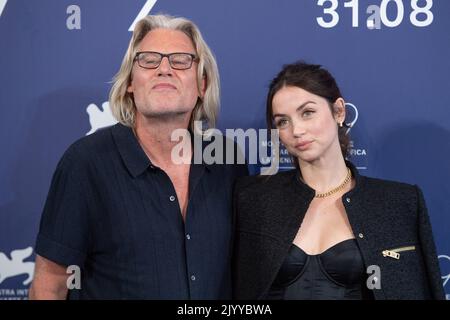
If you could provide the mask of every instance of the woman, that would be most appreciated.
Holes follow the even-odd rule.
[[[432,232],[423,196],[417,186],[365,177],[360,175],[355,167],[345,159],[348,147],[345,120],[345,103],[333,77],[320,66],[299,62],[285,66],[271,83],[267,99],[267,119],[269,126],[279,129],[280,140],[294,159],[296,170],[282,172],[272,176],[245,177],[236,184],[235,195],[236,228],[234,274],[234,294],[237,299],[442,299],[444,295]]]

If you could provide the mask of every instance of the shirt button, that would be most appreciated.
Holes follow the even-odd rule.
[[[174,197],[173,195],[169,197],[169,199],[171,202],[175,201],[175,195]]]
[[[190,234],[187,234],[186,237],[187,240],[190,240],[191,238]]]
[[[351,201],[351,200],[348,196],[346,199],[347,203],[350,203]]]
[[[365,236],[361,233],[360,232],[358,236],[360,237],[358,238],[363,238]]]
[[[196,279],[195,275],[191,275],[191,277],[190,277],[192,281],[195,281]]]

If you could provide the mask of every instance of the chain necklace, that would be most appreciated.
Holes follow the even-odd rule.
[[[324,198],[334,194],[341,190],[351,181],[352,175],[351,170],[348,168],[347,167],[348,172],[346,177],[342,183],[338,186],[326,192],[322,193],[316,193],[315,198]]]

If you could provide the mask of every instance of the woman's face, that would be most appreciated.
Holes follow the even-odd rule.
[[[341,155],[338,134],[338,124],[345,119],[345,103],[341,97],[335,103],[335,114],[333,115],[327,100],[298,87],[292,86],[286,86],[279,90],[274,96],[272,102],[273,119],[276,127],[279,131],[280,139],[289,152],[301,161],[314,162],[323,159],[333,158]]]

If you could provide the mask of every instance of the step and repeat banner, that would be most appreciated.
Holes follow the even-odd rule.
[[[109,109],[108,96],[113,75],[117,72],[129,42],[135,22],[148,14],[161,13],[187,17],[197,24],[217,58],[221,79],[222,98],[218,129],[224,132],[228,129],[256,130],[259,148],[271,150],[265,135],[265,99],[269,82],[283,65],[300,59],[323,65],[335,76],[346,100],[352,145],[351,159],[364,175],[418,184],[423,190],[429,210],[442,272],[442,282],[450,300],[450,0],[126,0],[0,0],[0,277],[0,299],[26,299],[34,268],[34,246],[41,213],[56,164],[67,147],[77,139],[116,122]],[[248,165],[252,174],[258,174],[270,161],[274,154],[262,154]],[[280,149],[280,169],[290,169],[292,164],[285,150]]]

